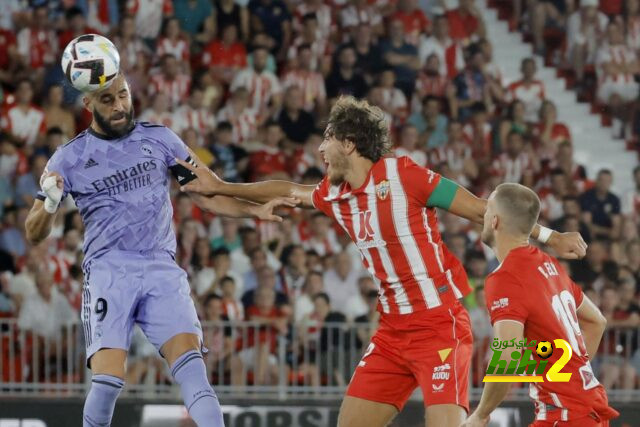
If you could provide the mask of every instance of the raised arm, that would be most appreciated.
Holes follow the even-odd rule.
[[[442,177],[438,185],[427,202],[429,206],[440,207],[456,215],[467,219],[473,222],[480,224],[484,224],[484,215],[486,210],[487,200],[477,197],[463,187],[450,180]],[[546,244],[555,250],[560,257],[568,259],[578,259],[585,256],[587,246],[579,233],[561,233],[536,225],[533,230],[531,236],[541,242]]]
[[[50,172],[42,183],[42,190],[47,196],[45,200],[36,199],[26,219],[25,224],[26,237],[30,244],[36,245],[46,239],[50,233],[57,214],[57,208],[62,198],[64,183],[63,177],[54,172]]]
[[[194,153],[190,153],[196,163],[197,167],[180,159],[176,159],[177,162],[194,173],[198,178],[181,187],[182,191],[192,194],[199,194],[203,196],[211,196],[215,195],[235,197],[257,203],[266,203],[278,198],[295,198],[305,207],[313,207],[312,200],[312,195],[315,185],[304,185],[282,180],[275,180],[246,184],[240,184],[228,183],[222,180],[201,162]]]

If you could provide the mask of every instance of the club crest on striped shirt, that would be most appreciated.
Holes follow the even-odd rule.
[[[384,200],[388,197],[390,190],[390,185],[388,180],[383,180],[375,186],[376,190],[377,197],[382,200]]]

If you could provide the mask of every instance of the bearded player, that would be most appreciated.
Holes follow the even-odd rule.
[[[209,170],[179,161],[199,178],[184,186],[183,190],[206,195],[222,194],[235,196],[255,202],[265,202],[280,196],[296,197],[304,206],[317,208],[336,221],[349,235],[360,250],[364,264],[379,285],[380,326],[353,375],[340,411],[339,425],[343,427],[367,427],[384,426],[399,412],[416,387],[420,386],[425,397],[426,417],[429,426],[457,426],[465,418],[468,407],[468,374],[472,349],[472,336],[467,312],[458,300],[470,291],[466,274],[461,264],[442,243],[435,208],[439,207],[475,222],[483,222],[486,203],[451,181],[430,170],[418,166],[406,157],[386,157],[389,151],[389,132],[381,109],[345,96],[332,109],[320,150],[328,166],[327,175],[317,186],[306,186],[284,181],[269,181],[251,184],[231,184],[221,181]],[[560,253],[573,258],[584,256],[585,246],[578,234],[560,234],[549,231],[542,236]]]
[[[568,382],[543,382],[530,384],[530,397],[534,400],[536,416],[532,426],[541,427],[571,426],[582,427],[608,426],[608,420],[620,415],[609,406],[605,390],[595,377],[589,360],[597,351],[606,323],[605,319],[598,309],[570,278],[555,258],[528,243],[540,211],[540,200],[533,191],[519,184],[500,184],[489,198],[482,236],[483,241],[492,247],[501,265],[485,280],[485,293],[495,337],[501,341],[515,339],[517,343],[524,337],[538,341],[565,340],[571,346],[571,358],[561,371],[572,374]],[[487,425],[490,414],[506,396],[511,383],[486,383],[478,408],[463,425],[469,427]],[[565,351],[555,348],[546,366],[552,366]]]
[[[83,272],[84,279],[82,318],[86,348],[87,364],[92,370],[92,384],[84,405],[83,427],[110,426],[116,400],[124,384],[125,364],[133,327],[136,322],[170,365],[173,377],[180,386],[185,405],[198,426],[215,427],[223,426],[222,413],[216,396],[208,381],[201,352],[202,331],[191,296],[186,273],[175,263],[176,239],[172,227],[169,172],[182,184],[196,177],[174,161],[176,157],[190,162],[186,146],[173,132],[164,126],[134,122],[131,95],[125,77],[121,73],[107,89],[85,94],[84,105],[93,115],[91,126],[55,152],[49,161],[41,180],[42,189],[26,221],[26,232],[31,243],[37,244],[49,235],[60,201],[70,193],[78,207],[85,227]],[[274,207],[287,201],[276,200],[266,205],[257,205],[223,196],[199,201],[217,214],[235,217],[253,216],[269,220],[280,219],[271,213]]]

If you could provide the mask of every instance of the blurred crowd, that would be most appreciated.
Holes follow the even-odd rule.
[[[323,123],[334,100],[342,94],[365,98],[385,111],[397,156],[407,156],[485,197],[501,182],[520,182],[538,191],[543,204],[540,222],[560,231],[579,231],[590,245],[586,259],[563,264],[608,318],[612,336],[603,347],[600,376],[608,388],[637,388],[640,369],[639,341],[620,333],[620,328],[637,334],[640,323],[640,170],[594,171],[595,180],[587,179],[586,166],[575,163],[570,128],[558,121],[556,107],[545,95],[544,82],[537,79],[534,58],[522,60],[520,79],[507,82],[493,59],[491,41],[485,38],[485,25],[474,0],[424,2],[409,0],[4,0],[0,15],[0,213],[0,316],[18,318],[18,326],[45,340],[56,339],[62,325],[78,319],[83,287],[82,261],[83,223],[71,199],[66,201],[48,240],[33,248],[25,239],[24,224],[49,155],[89,124],[92,116],[82,108],[81,96],[66,83],[58,61],[69,40],[86,33],[100,33],[112,39],[120,51],[122,69],[129,82],[138,119],[167,125],[223,179],[236,182],[286,178],[313,185],[323,177],[324,164],[317,150],[322,141]],[[315,211],[294,209],[279,224],[215,217],[199,210],[174,184],[172,198],[178,247],[176,260],[188,273],[201,319],[212,325],[247,320],[262,326],[239,337],[231,327],[206,329],[205,341],[214,362],[225,360],[232,385],[246,382],[245,371],[251,371],[253,384],[274,383],[278,339],[321,342],[317,357],[305,358],[308,366],[333,364],[327,350],[336,339],[323,325],[333,322],[375,326],[377,287],[363,267],[356,248],[334,222]],[[637,94],[638,0],[608,1],[582,0],[580,6],[564,0],[513,2],[517,27],[532,33],[537,51],[545,55],[546,26],[566,28],[566,59],[581,85],[591,63],[598,74],[598,97],[620,121],[620,136],[634,123],[627,104],[636,102]],[[482,289],[485,276],[498,265],[491,251],[480,243],[480,228],[443,211],[439,215],[444,241],[464,263],[475,291],[464,300],[472,315],[479,364],[484,363],[491,332]],[[156,356],[136,331],[129,382],[141,381],[149,364],[134,362]],[[306,381],[342,384],[346,374],[299,368]],[[612,180],[634,180],[635,192],[615,195]],[[364,352],[371,329],[357,329],[357,348]],[[289,345],[287,361],[301,356]]]

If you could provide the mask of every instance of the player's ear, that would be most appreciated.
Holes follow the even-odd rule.
[[[86,110],[90,112],[92,112],[91,104],[91,100],[89,95],[84,95],[82,99],[83,105]]]
[[[491,220],[492,224],[492,228],[493,230],[497,230],[500,222],[499,217],[496,215],[494,215]]]

